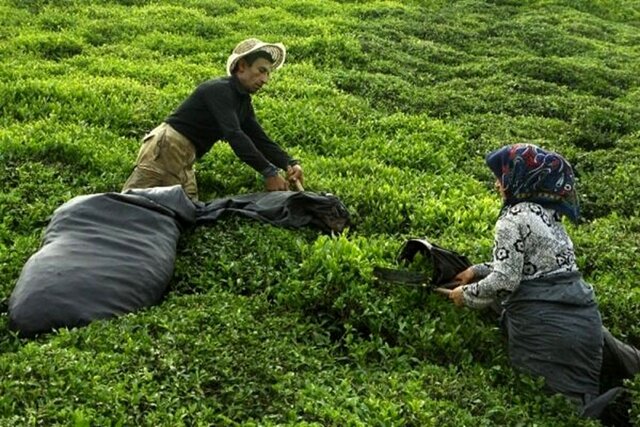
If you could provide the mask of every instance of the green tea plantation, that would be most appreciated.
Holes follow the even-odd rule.
[[[424,238],[465,255],[474,263],[490,261],[494,226],[501,204],[483,155],[505,144],[528,142],[562,153],[576,168],[583,218],[580,224],[567,223],[585,279],[594,286],[605,325],[619,338],[640,348],[640,21],[639,0],[0,0],[0,301],[9,298],[26,260],[39,248],[41,235],[55,209],[75,196],[119,191],[132,170],[143,135],[160,123],[201,81],[224,75],[226,59],[238,41],[251,37],[287,45],[287,62],[252,100],[259,120],[266,132],[304,165],[306,190],[336,194],[349,209],[353,225],[340,235],[330,236],[311,228],[292,230],[234,217],[182,233],[170,291],[160,305],[123,316],[24,340],[9,330],[7,314],[0,315],[0,426],[600,426],[599,421],[583,419],[563,396],[544,394],[542,381],[514,372],[496,319],[487,313],[456,307],[445,298],[428,290],[374,280],[374,266],[397,267],[395,257],[407,238]],[[220,142],[196,164],[201,201],[263,190],[262,178],[236,157],[227,143]],[[626,382],[632,397],[630,419],[640,427],[640,380],[639,376]]]

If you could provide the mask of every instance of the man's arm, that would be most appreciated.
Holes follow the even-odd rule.
[[[283,150],[280,146],[268,137],[258,122],[252,109],[249,117],[243,124],[243,128],[245,132],[252,140],[256,148],[272,163],[281,169],[286,170],[288,166],[299,164],[299,161],[290,157],[287,152]]]
[[[217,85],[212,87],[203,94],[206,106],[219,125],[224,139],[227,141],[238,158],[266,177],[275,175],[277,172],[274,166],[256,146],[252,140],[241,127],[239,118],[236,112],[238,101],[231,88],[225,85]]]
[[[287,172],[287,178],[291,183],[295,183],[297,188],[302,188],[304,181],[304,174],[298,160],[291,157],[276,143],[271,140],[266,134],[256,119],[252,106],[251,107],[249,118],[243,124],[243,128],[248,135],[252,138],[257,149],[262,152],[265,157],[274,164]]]

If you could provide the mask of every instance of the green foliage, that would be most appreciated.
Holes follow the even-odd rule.
[[[38,34],[30,35],[19,37],[14,41],[18,49],[23,50],[29,53],[41,56],[46,59],[55,60],[60,60],[81,54],[83,50],[83,44],[81,40],[74,37],[69,37],[58,33],[52,34],[40,33]]]
[[[637,185],[637,177],[640,172],[640,146],[636,145],[636,148],[629,149],[625,147],[618,149],[596,150],[585,153],[578,158],[576,163],[582,175],[580,179],[587,183],[581,186],[582,204],[583,215],[588,218],[601,217],[613,212],[624,217],[632,217],[640,211],[640,190]]]
[[[55,208],[76,195],[120,190],[131,170],[142,136],[166,117],[200,81],[223,74],[227,56],[238,41],[249,36],[286,43],[287,63],[253,101],[265,131],[304,164],[307,190],[337,194],[352,213],[353,226],[341,236],[319,236],[316,230],[285,230],[239,218],[224,218],[215,225],[184,231],[169,295],[158,307],[70,331],[63,330],[26,342],[8,332],[6,315],[0,315],[0,425],[118,425],[485,426],[595,426],[599,423],[578,418],[572,405],[559,396],[546,396],[541,381],[516,374],[509,365],[504,341],[492,314],[457,309],[441,296],[420,288],[377,282],[372,275],[374,265],[396,267],[395,255],[406,238],[425,237],[481,263],[490,258],[499,201],[482,158],[489,151],[507,143],[531,142],[562,152],[576,166],[584,222],[568,225],[585,278],[594,285],[605,323],[616,336],[640,346],[637,281],[640,144],[640,11],[636,1],[590,0],[465,1],[181,0],[0,0],[0,206],[0,300],[8,298],[27,258],[38,249],[40,236]],[[221,141],[198,164],[198,181],[202,200],[262,190],[262,181]],[[640,380],[630,379],[633,421],[640,425]],[[432,266],[419,259],[408,268],[429,272]]]

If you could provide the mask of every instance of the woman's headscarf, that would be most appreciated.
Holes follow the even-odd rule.
[[[510,206],[525,201],[534,202],[568,216],[572,221],[577,221],[579,214],[579,207],[575,185],[575,177],[571,165],[560,155],[530,144],[516,144],[505,146],[486,155],[486,163],[501,183],[504,190],[504,206]]]

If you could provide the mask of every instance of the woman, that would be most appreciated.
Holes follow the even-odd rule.
[[[601,393],[601,369],[603,361],[603,343],[609,342],[627,356],[627,360],[636,368],[640,365],[640,352],[615,340],[603,327],[592,287],[583,280],[578,270],[572,242],[561,222],[562,215],[577,222],[579,212],[574,173],[570,164],[560,155],[529,144],[517,144],[503,147],[490,153],[486,158],[486,163],[493,173],[504,203],[496,224],[492,263],[473,265],[457,275],[455,281],[459,286],[450,291],[443,290],[456,305],[476,308],[501,307],[503,324],[508,336],[509,357],[515,368],[544,378],[549,391],[562,393],[581,406],[589,404]]]

